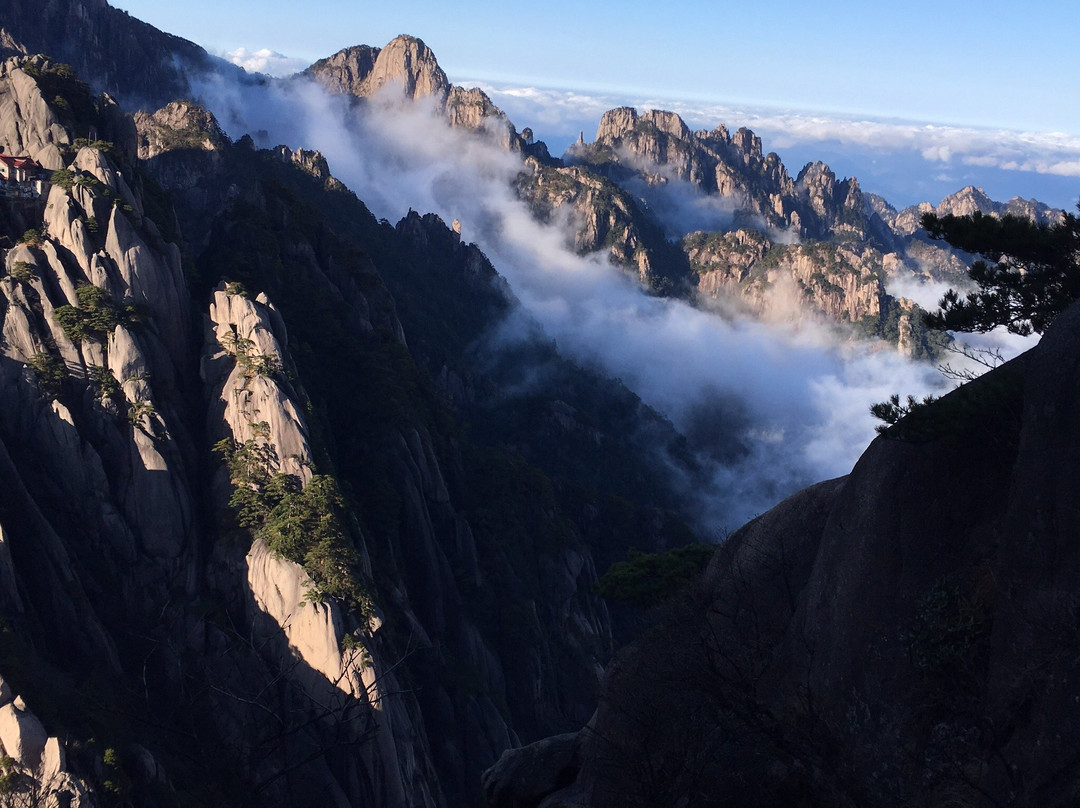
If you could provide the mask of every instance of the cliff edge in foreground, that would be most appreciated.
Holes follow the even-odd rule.
[[[706,576],[647,635],[623,651],[608,673],[599,710],[584,731],[506,754],[484,780],[491,804],[582,805],[840,805],[1073,805],[1080,796],[1080,705],[1074,685],[1080,672],[1080,510],[1080,433],[1080,351],[1080,307],[1075,305],[1060,316],[1036,348],[900,422],[872,444],[849,476],[808,488],[742,528],[716,554]]]

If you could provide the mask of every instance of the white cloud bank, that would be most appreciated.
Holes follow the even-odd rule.
[[[863,161],[916,158],[941,167],[1017,172],[1057,178],[1080,178],[1080,137],[1063,133],[1019,131],[927,124],[728,105],[694,103],[669,99],[587,94],[579,92],[483,83],[479,84],[513,120],[531,122],[539,138],[549,137],[561,146],[569,136],[584,132],[586,140],[592,140],[601,114],[612,107],[623,105],[671,110],[680,114],[692,128],[711,129],[722,122],[732,130],[745,125],[762,137],[766,151],[828,144],[834,147],[858,150]],[[947,183],[949,175],[939,178]]]
[[[265,48],[250,52],[247,48],[241,47],[237,49],[221,54],[223,58],[251,73],[261,73],[267,75],[281,77],[291,75],[304,69],[308,66],[307,62],[301,59],[290,57],[275,51]]]
[[[439,213],[445,221],[460,220],[464,239],[477,242],[511,285],[525,309],[566,354],[618,378],[692,437],[716,433],[745,447],[745,453],[717,463],[712,488],[700,492],[705,524],[722,529],[735,527],[799,488],[816,480],[846,473],[875,433],[868,406],[894,392],[924,394],[946,386],[933,369],[867,343],[839,342],[831,330],[805,323],[797,327],[770,326],[749,320],[725,319],[675,300],[650,297],[602,255],[579,256],[566,248],[566,232],[537,222],[509,185],[523,165],[519,159],[472,134],[450,129],[424,105],[377,104],[363,117],[309,82],[262,87],[217,86],[204,88],[203,96],[231,136],[266,130],[273,142],[321,149],[334,172],[379,216],[395,221],[410,208]]]

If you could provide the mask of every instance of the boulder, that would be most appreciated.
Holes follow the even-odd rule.
[[[21,765],[36,771],[45,752],[48,736],[43,726],[34,714],[27,709],[21,699],[17,698],[13,701],[0,707],[0,741],[6,754]]]
[[[495,765],[482,774],[482,787],[490,808],[528,808],[539,805],[544,798],[569,785],[577,775],[579,764],[578,755],[580,744],[579,733],[571,733],[543,739],[525,747],[505,750]]]

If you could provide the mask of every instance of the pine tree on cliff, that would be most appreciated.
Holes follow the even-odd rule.
[[[987,332],[1000,325],[1019,335],[1042,334],[1056,316],[1080,296],[1080,218],[1070,213],[1055,225],[1038,224],[1025,217],[1006,215],[999,218],[977,212],[968,216],[924,214],[920,223],[932,239],[945,241],[955,248],[980,256],[967,272],[978,288],[963,298],[956,290],[949,290],[940,301],[938,312],[925,315],[925,323],[929,328],[966,332]],[[910,395],[903,404],[899,395],[894,393],[889,400],[870,405],[871,414],[883,422],[876,430],[883,434],[908,415],[933,403],[937,397],[929,395],[920,400]],[[993,367],[1002,359],[998,352],[961,352],[987,367]],[[956,372],[946,365],[941,370],[948,375],[965,381],[974,377],[970,372]],[[997,358],[987,362],[986,355]]]
[[[969,216],[925,214],[920,222],[931,238],[945,241],[956,248],[981,256],[967,272],[979,288],[962,299],[955,290],[948,291],[939,303],[940,311],[926,316],[926,325],[937,329],[970,332],[985,332],[1002,325],[1015,334],[1043,333],[1058,313],[1080,297],[1080,218],[1067,213],[1061,222],[1053,225],[1038,224],[1024,217],[1007,215],[997,218],[976,212]]]

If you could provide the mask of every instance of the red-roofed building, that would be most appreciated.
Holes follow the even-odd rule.
[[[0,152],[0,193],[9,196],[40,196],[44,193],[47,186],[48,172],[39,164],[28,156],[14,156]]]

